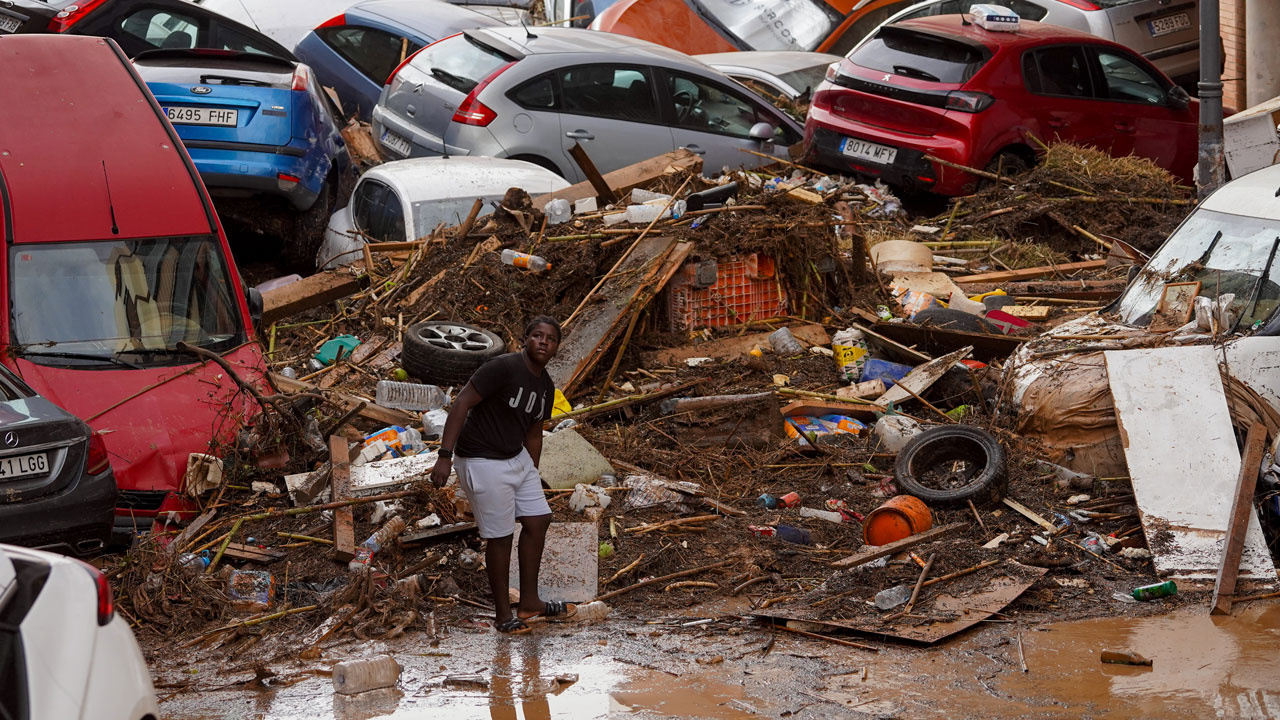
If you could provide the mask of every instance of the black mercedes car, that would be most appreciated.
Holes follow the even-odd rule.
[[[82,556],[100,552],[110,540],[118,491],[104,442],[84,422],[39,395],[8,369],[0,364],[0,542],[26,546]]]

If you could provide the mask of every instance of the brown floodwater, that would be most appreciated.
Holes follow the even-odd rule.
[[[446,718],[453,720],[525,720],[615,718],[891,717],[918,718],[1280,718],[1280,604],[1254,604],[1229,617],[1208,617],[1206,609],[1186,608],[1164,616],[1109,618],[1044,625],[990,624],[934,649],[888,645],[875,654],[785,635],[778,636],[769,655],[759,652],[767,638],[763,631],[675,630],[620,619],[595,626],[542,628],[523,638],[496,637],[491,633],[455,633],[433,649],[408,638],[392,646],[370,645],[364,653],[390,652],[405,666],[397,687],[346,697],[332,694],[329,678],[305,676],[302,682],[274,689],[216,691],[179,694],[161,704],[167,718],[332,718],[343,720]],[[1101,664],[1101,650],[1135,651],[1154,661],[1151,668]],[[333,650],[329,660],[292,667],[272,667],[284,677],[304,667],[320,668],[358,654],[348,647]],[[456,684],[460,676],[478,676],[481,684]],[[556,681],[567,674],[577,676],[576,681]]]

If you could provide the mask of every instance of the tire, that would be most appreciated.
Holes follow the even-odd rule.
[[[505,352],[505,343],[496,334],[480,328],[448,321],[426,321],[411,326],[405,331],[401,358],[403,368],[411,375],[427,383],[443,386],[460,386],[468,382],[471,376],[484,362]]]
[[[1005,468],[1006,457],[1004,449],[992,435],[973,426],[949,425],[927,429],[911,439],[898,455],[895,465],[895,478],[901,490],[930,504],[947,507],[964,505],[971,500],[977,505],[999,502],[1008,486]],[[957,462],[963,463],[959,471],[955,470]]]
[[[1002,179],[1007,179],[1027,172],[1031,166],[1023,156],[1012,150],[1003,150],[994,156],[985,169],[991,173],[996,173],[998,169]],[[983,186],[989,186],[995,180],[985,179]]]
[[[333,211],[334,199],[334,179],[332,174],[322,186],[312,207],[302,212],[294,212],[286,225],[288,231],[283,240],[281,261],[286,270],[295,271],[305,276],[316,272],[316,255],[323,241],[325,231]]]

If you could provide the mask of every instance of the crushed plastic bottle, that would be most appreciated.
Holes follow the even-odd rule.
[[[649,203],[655,201],[660,201],[665,204],[665,202],[671,199],[671,195],[652,191],[641,188],[636,188],[631,191],[630,199],[632,203],[640,204]]]
[[[509,248],[502,250],[501,259],[503,263],[535,272],[545,271],[551,267],[550,263],[540,256],[525,253],[521,253]]]
[[[549,225],[559,225],[571,219],[573,212],[568,200],[563,198],[557,198],[548,202],[544,208],[547,219]]]
[[[804,352],[804,348],[787,327],[782,327],[775,331],[769,335],[769,340],[775,352],[780,355],[792,355],[799,354]]]
[[[407,382],[400,382],[389,380],[380,380],[375,387],[375,402],[380,406],[414,412],[424,412],[441,408],[448,404],[449,396],[439,386]]]
[[[406,523],[401,517],[397,516],[387,521],[382,527],[367,538],[356,550],[355,557],[348,563],[349,570],[357,571],[368,567],[373,556],[384,546],[388,544],[406,529]]]
[[[392,686],[397,683],[401,672],[401,667],[389,654],[365,659],[344,661],[333,666],[332,673],[334,692],[345,695],[349,695]]]
[[[197,554],[188,552],[179,556],[178,561],[180,566],[201,572],[210,565],[210,559],[207,554]]]
[[[473,571],[480,568],[484,558],[474,550],[467,548],[460,553],[457,561],[459,566],[465,570]]]
[[[878,592],[874,598],[874,603],[877,608],[881,610],[889,610],[900,606],[909,601],[913,589],[910,585],[897,585]]]
[[[582,623],[599,621],[604,619],[611,613],[611,607],[604,602],[598,600],[577,606],[577,611],[573,617],[578,622]]]

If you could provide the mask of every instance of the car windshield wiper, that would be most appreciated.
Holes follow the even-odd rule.
[[[460,91],[465,92],[469,92],[476,86],[475,82],[459,76],[439,67],[432,67],[431,72],[433,76]]]
[[[81,353],[57,351],[51,352],[24,350],[19,353],[23,356],[32,356],[77,359],[91,360],[119,365],[133,369],[143,369],[139,366],[111,355],[103,355],[87,353]]]
[[[151,357],[165,355],[175,355],[180,353],[177,350],[168,348],[128,348],[117,351],[114,357],[119,358],[120,355],[127,354],[131,354]]]
[[[1246,316],[1252,315],[1255,310],[1261,295],[1262,288],[1267,281],[1271,271],[1278,249],[1280,249],[1280,236],[1277,236],[1272,245],[1263,269],[1252,291],[1250,301],[1245,311],[1241,313],[1232,329],[1234,331]]]
[[[901,65],[894,65],[892,68],[895,73],[902,75],[935,82],[939,82],[940,78],[926,71],[909,66]]]

